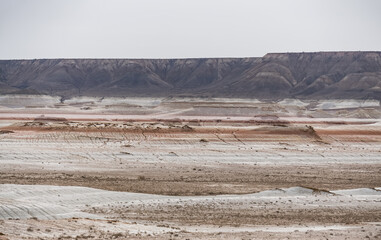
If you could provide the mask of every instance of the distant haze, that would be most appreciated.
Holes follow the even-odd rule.
[[[173,58],[262,56],[269,52],[360,51],[381,51],[381,0],[375,0],[203,0],[32,0],[0,0],[0,59],[67,58]]]

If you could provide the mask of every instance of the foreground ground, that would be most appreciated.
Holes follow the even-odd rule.
[[[136,103],[132,106],[116,104],[103,107],[83,101],[52,107],[15,108],[10,106],[0,109],[0,212],[0,238],[19,239],[109,238],[203,239],[276,239],[289,237],[295,239],[351,239],[380,238],[381,195],[379,189],[381,181],[381,125],[378,115],[380,109],[378,104],[339,106],[330,104],[328,109],[319,109],[320,103],[309,103],[309,107],[298,102],[281,104],[238,101],[224,102],[186,102]]]

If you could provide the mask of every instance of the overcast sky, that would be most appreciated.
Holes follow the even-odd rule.
[[[0,0],[0,59],[67,58],[169,58],[262,56],[269,52],[352,51],[364,50],[381,51],[381,0]]]

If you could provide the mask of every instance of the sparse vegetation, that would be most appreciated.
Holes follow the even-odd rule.
[[[147,180],[146,179],[146,177],[142,175],[139,175],[138,178],[138,180],[143,181]]]

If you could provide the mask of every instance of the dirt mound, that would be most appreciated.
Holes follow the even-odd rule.
[[[5,134],[14,133],[14,131],[8,130],[0,130],[0,134]]]
[[[59,117],[47,117],[43,115],[34,119],[34,122],[66,122],[69,121],[65,118]]]
[[[277,125],[275,125],[271,126],[261,127],[254,130],[254,131],[258,132],[262,132],[268,134],[275,134],[296,135],[300,135],[309,137],[313,138],[317,140],[321,140],[321,138],[317,133],[313,127],[309,125],[301,126],[278,125]]]

